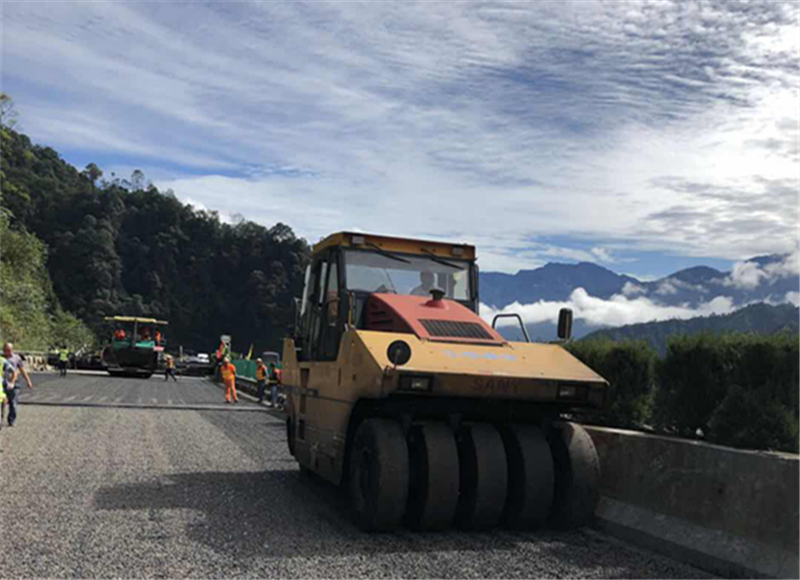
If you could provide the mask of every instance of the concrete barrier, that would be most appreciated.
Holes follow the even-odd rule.
[[[596,525],[607,532],[694,565],[707,571],[727,577],[800,578],[800,558],[798,554],[798,495],[800,491],[800,457],[792,454],[760,452],[734,449],[696,441],[676,439],[617,429],[586,426],[598,450],[602,473],[600,503],[598,507]]]
[[[46,371],[54,369],[47,364],[47,353],[18,352],[18,354],[24,355],[28,369],[34,371]]]

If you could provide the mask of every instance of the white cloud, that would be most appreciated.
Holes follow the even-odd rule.
[[[780,279],[800,274],[800,250],[796,250],[780,261],[767,264],[763,266],[756,262],[737,262],[734,266],[730,275],[722,284],[747,289],[754,289],[763,283],[768,284]]]
[[[766,271],[762,270],[759,264],[752,262],[737,262],[734,266],[732,271],[727,281],[730,285],[747,289],[753,289],[760,285],[762,280],[767,277]]]
[[[788,292],[785,296],[785,302],[790,303],[796,306],[800,306],[800,292]]]
[[[715,314],[727,314],[734,310],[733,300],[726,296],[718,296],[693,308],[686,306],[665,306],[644,297],[632,298],[622,295],[616,295],[607,300],[591,296],[582,288],[577,288],[572,292],[568,301],[560,302],[541,301],[525,305],[514,303],[500,310],[481,304],[481,316],[490,323],[496,313],[518,313],[527,325],[544,322],[556,322],[560,308],[572,308],[575,319],[581,319],[591,326],[617,326],[654,321],[674,319],[684,319]]]
[[[591,248],[591,253],[595,258],[597,260],[601,262],[614,263],[618,260],[612,256],[611,252],[606,249],[598,247]]]
[[[23,125],[32,137],[65,150],[141,158],[170,167],[203,169],[205,176],[158,177],[157,182],[224,214],[239,213],[267,224],[282,221],[310,240],[348,226],[401,235],[431,235],[479,244],[483,270],[530,269],[550,256],[613,263],[625,259],[605,247],[531,247],[540,237],[557,235],[593,240],[619,239],[629,248],[728,258],[790,251],[797,236],[797,198],[774,191],[797,189],[798,7],[790,3],[759,3],[745,10],[735,2],[696,6],[692,3],[306,3],[9,3],[3,6],[3,81],[17,103]],[[724,196],[675,187],[679,180],[730,192]]]
[[[642,282],[652,282],[662,278],[662,276],[658,275],[648,274],[634,273],[627,272],[620,274],[622,275],[634,278]]]
[[[622,289],[622,294],[626,296],[632,296],[638,294],[646,293],[647,292],[646,288],[631,282],[626,282]]]
[[[800,275],[800,249],[796,249],[795,251],[779,262],[765,265],[763,269],[767,276],[772,279],[778,279],[787,277]]]
[[[677,294],[678,290],[674,280],[666,279],[658,285],[655,291],[655,294],[660,295],[672,295]]]

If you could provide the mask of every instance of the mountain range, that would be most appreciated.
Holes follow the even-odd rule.
[[[593,297],[608,299],[615,295],[647,297],[669,306],[686,305],[693,307],[719,296],[727,296],[737,305],[758,301],[779,302],[785,301],[787,293],[799,291],[800,279],[791,262],[793,255],[769,255],[750,259],[740,263],[732,272],[724,272],[705,266],[700,266],[684,269],[654,281],[642,281],[628,275],[618,274],[594,263],[582,262],[575,264],[553,263],[531,270],[521,270],[515,275],[495,272],[483,272],[480,276],[481,302],[496,308],[502,308],[515,302],[529,304],[540,301],[566,301],[576,288],[583,288]]]
[[[516,303],[524,309],[525,305],[546,306],[550,303],[571,303],[575,297],[573,293],[581,287],[589,297],[616,307],[624,306],[627,313],[641,313],[633,322],[639,323],[648,322],[648,313],[655,312],[652,321],[670,322],[670,318],[688,319],[696,309],[698,317],[714,312],[726,314],[753,304],[764,303],[765,308],[751,312],[750,316],[767,315],[770,306],[790,302],[796,304],[800,301],[800,277],[796,254],[762,256],[736,263],[732,271],[726,272],[701,265],[681,270],[654,281],[643,281],[629,275],[619,274],[593,263],[583,262],[573,264],[553,263],[531,270],[522,270],[515,274],[484,272],[480,275],[481,303],[495,310],[501,310]],[[579,338],[604,327],[625,325],[625,320],[614,323],[603,323],[583,317],[580,308],[575,308],[573,336]],[[555,335],[554,321],[539,321],[535,325],[526,320],[526,326],[532,338],[551,340]],[[750,330],[752,326],[744,323],[747,317],[739,317],[725,323],[732,330]],[[783,319],[789,324],[792,317],[790,310],[780,309],[768,316]],[[511,339],[522,335],[515,327],[505,327],[502,332]],[[671,325],[676,331],[681,325]],[[552,312],[558,312],[554,304]]]

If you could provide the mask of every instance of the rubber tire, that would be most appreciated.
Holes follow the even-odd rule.
[[[506,501],[508,482],[508,470],[505,450],[500,434],[493,425],[485,423],[463,425],[457,434],[457,438],[460,472],[460,492],[455,521],[457,526],[463,529],[476,530],[492,528],[498,524],[503,514]]]
[[[590,524],[593,520],[599,497],[600,466],[598,456],[592,439],[583,427],[575,423],[561,422],[553,425],[550,440],[550,444],[553,455],[555,470],[555,494],[552,508],[548,518],[548,525],[554,529],[569,530]]]
[[[402,521],[406,508],[409,484],[409,460],[407,443],[400,426],[396,421],[385,419],[367,419],[359,426],[354,438],[349,465],[349,483],[351,502],[356,523],[363,531],[390,531],[396,529]]]
[[[458,503],[460,482],[458,453],[455,438],[449,426],[440,422],[428,422],[412,427],[408,438],[410,465],[410,481],[408,501],[405,519],[405,525],[414,530],[441,530],[450,527],[453,521]]]
[[[554,463],[550,447],[539,427],[525,424],[512,424],[502,430],[503,439],[507,457],[509,474],[508,479],[508,492],[503,521],[505,527],[516,530],[541,528],[546,522],[553,502],[555,481],[554,470]]]

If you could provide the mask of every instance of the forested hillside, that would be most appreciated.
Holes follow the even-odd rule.
[[[586,336],[581,340],[590,340],[606,338],[615,341],[631,340],[644,341],[654,348],[659,354],[663,354],[666,350],[669,337],[679,335],[690,335],[700,333],[711,333],[750,332],[760,334],[771,334],[784,331],[797,335],[800,310],[791,304],[772,305],[759,303],[753,304],[729,314],[693,318],[685,320],[670,320],[636,324],[598,330]]]
[[[222,222],[216,212],[201,211],[179,201],[171,192],[162,192],[147,183],[144,175],[137,171],[127,180],[105,180],[94,163],[80,171],[63,161],[53,149],[32,144],[25,135],[4,128],[2,141],[3,205],[13,232],[29,232],[42,241],[47,252],[46,267],[55,297],[64,309],[80,318],[102,339],[109,330],[102,321],[104,316],[116,314],[156,316],[170,320],[169,344],[204,350],[213,349],[221,333],[233,334],[235,349],[279,349],[279,342],[292,322],[293,298],[302,291],[302,275],[310,253],[306,241],[296,238],[290,227],[279,223],[270,228],[246,221],[233,225]]]

